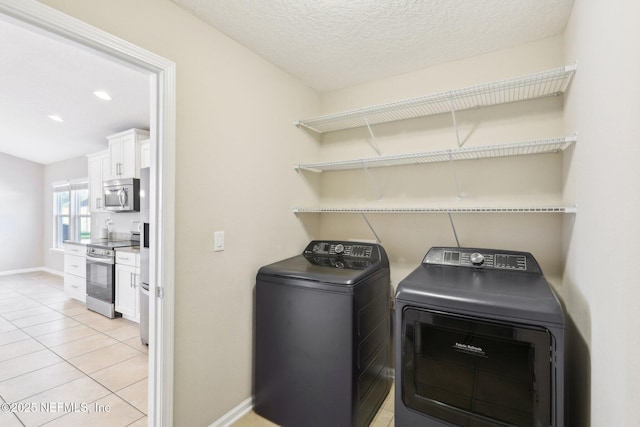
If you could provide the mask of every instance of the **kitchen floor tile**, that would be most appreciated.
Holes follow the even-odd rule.
[[[17,414],[26,427],[34,426],[40,426],[49,421],[61,418],[70,413],[78,413],[88,415],[93,403],[97,400],[107,396],[111,393],[99,384],[88,377],[84,376],[83,377],[66,383],[50,389],[21,401],[20,403],[26,403],[33,404],[33,408],[39,408],[36,411]],[[93,418],[92,420],[85,425],[93,425]]]
[[[2,318],[3,317],[8,320],[14,320],[32,316],[34,315],[41,314],[53,311],[53,310],[43,305],[39,305],[41,306],[30,308],[31,309],[20,310],[9,312],[2,314]]]
[[[24,427],[23,425],[18,419],[15,414],[14,414],[10,412],[0,412],[0,425],[4,427]]]
[[[147,426],[148,348],[140,343],[138,324],[122,318],[110,319],[86,309],[85,304],[65,295],[62,277],[43,272],[0,276],[0,402],[34,403],[36,411],[14,413],[0,412],[0,427],[44,426],[78,426],[140,427]],[[75,408],[81,411],[68,413]]]
[[[15,325],[5,318],[0,317],[0,333],[1,333],[17,329]]]
[[[148,403],[147,399],[148,391],[147,392],[148,384],[148,380],[147,378],[124,388],[115,393],[144,414],[148,414]]]
[[[71,413],[56,419],[49,423],[45,424],[46,427],[85,427],[89,425],[92,427],[103,427],[126,426],[145,417],[142,413],[113,393],[89,405],[89,413],[79,412]]]
[[[14,325],[24,329],[25,328],[31,326],[50,322],[54,320],[64,319],[66,316],[60,313],[53,310],[49,310],[48,312],[12,320],[12,322]]]
[[[53,309],[70,317],[77,316],[88,312],[88,310],[84,304],[80,305],[82,306],[73,306],[65,307],[57,309],[50,305],[48,307],[52,308]]]
[[[148,355],[140,355],[93,373],[89,375],[110,390],[115,392],[143,379],[147,378],[148,374]]]
[[[104,331],[105,334],[110,336],[120,341],[124,341],[132,338],[140,336],[140,329],[138,324],[131,325],[127,325],[114,329]]]
[[[67,362],[63,361],[62,362],[42,368],[2,382],[0,382],[0,395],[9,402],[16,402],[79,378],[84,377],[82,372]]]
[[[52,365],[60,362],[63,360],[54,353],[47,349],[38,351],[15,358],[0,362],[0,381],[4,381],[44,367]]]
[[[104,347],[89,353],[73,358],[68,361],[79,369],[88,374],[92,373],[124,361],[141,355],[141,353],[127,345],[121,343],[117,343],[110,346]]]
[[[138,420],[133,423],[128,425],[127,427],[148,427],[148,419],[146,416]]]
[[[32,336],[35,337],[48,334],[57,331],[73,327],[78,326],[82,323],[76,321],[71,318],[66,317],[61,319],[52,321],[45,323],[32,326],[24,328],[22,330]]]
[[[64,358],[67,359],[73,358],[117,343],[117,340],[100,333],[95,334],[75,341],[51,347],[50,349]]]
[[[0,346],[0,362],[18,357],[24,355],[45,349],[45,347],[39,342],[32,338],[22,340]]]
[[[122,327],[133,323],[128,320],[121,317],[114,319],[110,319],[100,315],[97,316],[101,316],[95,320],[84,322],[89,326],[101,332],[104,332]]]
[[[31,300],[25,297],[22,297],[14,302],[9,302],[0,304],[0,315],[6,313],[15,311],[39,307],[42,305],[39,303]]]
[[[31,338],[30,336],[19,329],[15,329],[7,332],[0,333],[0,346],[18,341],[26,339]]]
[[[61,302],[49,304],[46,306],[57,311],[64,312],[65,309],[84,308],[86,312],[86,305],[80,301],[70,298],[66,300]]]
[[[93,311],[88,310],[83,313],[72,317],[79,322],[86,324],[102,320],[110,321],[115,319],[109,319],[104,316]]]
[[[81,325],[57,331],[44,335],[38,336],[37,340],[48,347],[52,347],[70,342],[93,335],[100,334],[96,330],[84,325]]]
[[[142,344],[141,340],[139,335],[137,336],[129,339],[125,341],[122,341],[123,343],[128,345],[141,352],[147,354],[149,353],[149,346],[147,345]]]

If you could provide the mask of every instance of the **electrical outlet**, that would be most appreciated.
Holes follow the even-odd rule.
[[[214,234],[214,251],[223,251],[224,249],[224,231],[216,231]]]

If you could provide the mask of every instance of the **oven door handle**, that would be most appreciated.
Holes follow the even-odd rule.
[[[108,255],[101,255],[87,254],[86,257],[89,260],[93,260],[97,262],[105,263],[109,264],[113,264],[112,256]]]

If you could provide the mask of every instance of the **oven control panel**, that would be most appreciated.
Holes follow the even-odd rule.
[[[431,264],[475,268],[481,268],[490,269],[540,273],[540,269],[537,263],[531,254],[524,252],[520,252],[501,250],[470,248],[435,247],[430,249],[423,261],[423,264]]]

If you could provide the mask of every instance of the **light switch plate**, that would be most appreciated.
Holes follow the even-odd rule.
[[[224,249],[224,231],[216,231],[214,234],[214,251],[223,251]]]

